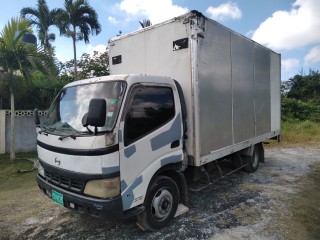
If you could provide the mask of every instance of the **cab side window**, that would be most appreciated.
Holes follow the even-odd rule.
[[[133,89],[132,94],[131,102],[126,114],[125,118],[124,133],[124,145],[127,146],[157,129],[165,124],[171,120],[175,116],[174,99],[172,89],[168,87],[137,86]]]

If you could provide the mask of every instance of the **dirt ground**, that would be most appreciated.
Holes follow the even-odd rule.
[[[0,196],[0,239],[191,239],[294,239],[285,221],[292,214],[288,206],[288,200],[295,196],[302,187],[299,180],[310,172],[310,166],[315,163],[320,163],[320,149],[294,148],[273,148],[266,150],[265,163],[261,164],[257,172],[250,174],[240,171],[208,186],[204,189],[198,192],[189,191],[190,197],[189,211],[181,216],[176,217],[168,227],[158,232],[143,232],[136,226],[134,218],[120,221],[111,222],[88,216],[81,215],[70,211],[54,203],[40,192],[36,185],[32,188],[17,192],[9,192]]]

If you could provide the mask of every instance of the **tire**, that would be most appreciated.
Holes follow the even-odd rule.
[[[254,147],[254,148],[252,156],[247,156],[243,157],[244,160],[247,164],[244,168],[245,171],[251,173],[255,172],[258,168],[259,167],[259,163],[261,160],[260,148],[258,144],[257,143]]]
[[[153,182],[148,190],[144,204],[146,210],[137,216],[137,222],[140,227],[144,230],[156,231],[166,226],[173,218],[176,212],[178,206],[179,200],[179,192],[178,187],[174,180],[166,176],[158,176]]]

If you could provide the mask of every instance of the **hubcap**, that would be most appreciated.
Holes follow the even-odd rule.
[[[172,208],[173,199],[172,195],[168,190],[163,188],[164,189],[160,189],[155,195],[152,202],[152,212],[155,218],[159,220],[162,219],[166,218],[170,213]]]

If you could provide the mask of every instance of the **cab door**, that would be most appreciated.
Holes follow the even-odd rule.
[[[135,84],[131,89],[128,95],[124,112],[120,125],[119,137],[120,159],[121,187],[121,191],[124,211],[143,203],[146,191],[151,178],[158,169],[167,164],[179,162],[183,159],[182,146],[182,130],[181,109],[177,89],[173,86],[161,84]]]

